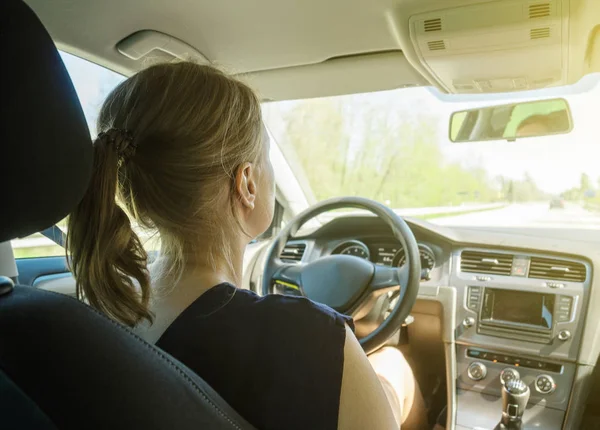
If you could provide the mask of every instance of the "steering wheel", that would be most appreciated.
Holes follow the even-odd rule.
[[[287,224],[275,238],[267,251],[262,283],[262,294],[272,294],[272,286],[277,282],[291,286],[313,301],[327,305],[337,311],[351,316],[363,315],[366,308],[372,307],[376,298],[391,291],[400,290],[399,298],[387,318],[374,330],[359,341],[367,354],[382,347],[388,339],[397,332],[409,314],[415,302],[419,288],[421,271],[418,245],[411,230],[403,219],[386,206],[369,199],[357,197],[341,197],[323,201],[302,212]],[[377,265],[364,259],[347,255],[330,255],[305,264],[283,262],[279,257],[285,245],[307,221],[323,213],[340,208],[356,208],[370,211],[388,224],[394,236],[403,246],[406,258],[405,264],[400,268]]]

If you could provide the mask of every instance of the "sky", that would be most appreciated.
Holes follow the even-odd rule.
[[[578,186],[582,172],[587,173],[595,184],[600,175],[600,73],[585,78],[592,90],[578,94],[579,83],[571,86],[575,94],[565,96],[571,106],[575,128],[571,133],[564,135],[524,139],[514,142],[496,141],[473,143],[451,143],[447,137],[449,118],[453,111],[467,109],[484,105],[482,101],[468,101],[469,97],[456,96],[450,102],[437,95],[435,90],[424,87],[408,88],[375,93],[341,96],[343,103],[360,105],[371,104],[376,110],[401,112],[403,120],[419,124],[423,117],[433,118],[442,150],[448,162],[456,161],[468,165],[483,166],[491,177],[499,175],[522,179],[526,171],[531,175],[541,189],[551,193],[559,193],[568,188]],[[84,109],[92,135],[96,135],[95,124],[98,110],[111,89],[124,79],[118,74],[63,52],[62,57],[71,76]],[[552,96],[556,89],[549,89],[536,93],[534,98]],[[354,133],[363,133],[360,123],[354,123]],[[285,108],[292,108],[297,102],[275,102],[285,104]]]

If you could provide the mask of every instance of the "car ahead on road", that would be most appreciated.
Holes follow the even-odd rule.
[[[550,206],[550,209],[564,209],[565,207],[565,202],[563,199],[559,198],[556,198],[552,199],[549,206]]]
[[[547,196],[600,187],[600,152],[598,114],[600,106],[600,2],[596,0],[396,0],[392,2],[366,0],[244,1],[130,0],[80,1],[26,0],[53,36],[74,83],[94,137],[99,105],[121,81],[152,62],[188,59],[219,64],[245,78],[259,92],[277,183],[277,207],[271,229],[247,248],[242,286],[259,294],[310,294],[309,286],[274,280],[268,269],[279,265],[299,271],[325,257],[348,255],[376,270],[400,269],[419,263],[423,278],[407,323],[385,328],[407,294],[399,287],[382,289],[365,306],[345,310],[354,317],[357,337],[401,348],[412,365],[432,422],[449,429],[495,428],[503,416],[523,421],[523,428],[557,430],[586,428],[600,406],[600,313],[600,215],[578,208],[547,200]],[[14,247],[19,281],[38,288],[75,295],[76,287],[62,250],[47,253],[47,241],[34,236]],[[341,216],[318,216],[291,237],[279,237],[288,223],[309,207],[340,196],[362,196],[403,212],[417,244],[413,251],[389,224],[367,211],[338,212]],[[334,279],[314,300],[337,297],[346,280]],[[283,244],[278,256],[269,251],[275,239]],[[521,392],[518,405],[505,387]],[[12,248],[4,261],[14,262]]]

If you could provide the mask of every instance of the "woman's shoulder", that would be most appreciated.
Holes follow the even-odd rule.
[[[205,327],[225,329],[223,327],[243,327],[247,333],[256,333],[287,334],[296,336],[303,334],[326,338],[338,337],[341,333],[345,338],[346,324],[354,331],[354,324],[351,317],[344,315],[325,305],[314,302],[305,297],[274,294],[261,296],[251,290],[238,288],[228,283],[222,283],[211,288],[200,296],[177,317],[170,327],[174,329],[178,327],[188,329],[192,326],[198,329]]]
[[[250,290],[242,289],[237,288],[235,293],[238,297],[238,301],[239,305],[244,306],[251,304],[251,308],[257,313],[264,315],[268,315],[272,318],[277,319],[282,323],[296,324],[300,323],[312,326],[317,326],[325,324],[338,326],[344,329],[347,324],[353,329],[355,328],[351,317],[343,314],[323,304],[315,302],[303,296],[296,296],[276,294],[272,294],[261,296]]]

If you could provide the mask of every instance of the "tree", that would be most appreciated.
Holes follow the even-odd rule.
[[[564,199],[574,201],[579,201],[583,199],[590,199],[597,195],[593,184],[591,179],[587,173],[581,173],[579,186],[571,188],[563,192],[561,195]],[[600,178],[598,178],[598,184],[600,189]]]
[[[405,112],[375,105],[365,98],[358,103],[346,103],[347,99],[315,99],[289,103],[281,113],[285,123],[285,140],[291,147],[317,200],[334,196],[357,195],[389,203],[391,207],[399,208],[454,205],[469,201],[485,202],[496,201],[499,192],[482,168],[467,168],[459,163],[446,163],[440,145],[441,140],[436,131],[437,117],[408,117]]]
[[[588,190],[592,188],[591,181],[589,175],[585,173],[581,173],[580,184],[580,189],[582,193],[584,193]]]

